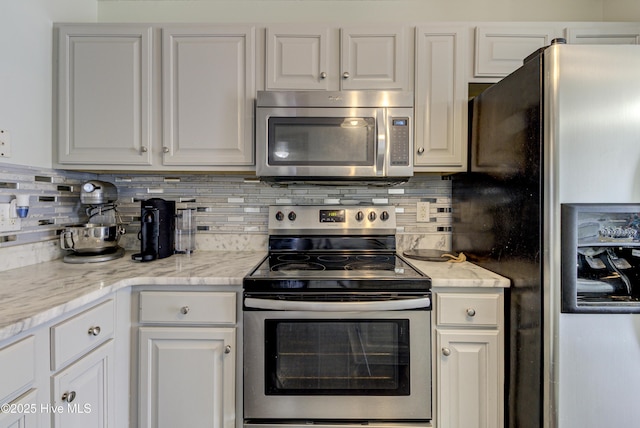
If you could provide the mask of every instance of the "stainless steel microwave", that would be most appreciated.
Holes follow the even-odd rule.
[[[336,92],[314,91],[258,91],[256,105],[256,173],[262,180],[279,182],[340,181],[367,181],[389,182],[406,181],[413,173],[413,94],[409,92],[387,91],[344,91]]]

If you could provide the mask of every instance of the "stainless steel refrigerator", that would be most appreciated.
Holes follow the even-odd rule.
[[[561,276],[561,205],[572,203],[636,203],[640,201],[640,46],[618,46],[553,44],[531,55],[520,68],[470,101],[469,172],[452,176],[453,250],[464,252],[473,261],[512,280],[506,297],[505,370],[505,428],[561,427],[640,426],[640,314],[560,313]]]

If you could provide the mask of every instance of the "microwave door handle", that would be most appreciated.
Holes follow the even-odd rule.
[[[387,131],[388,127],[387,120],[387,109],[383,108],[378,108],[376,111],[377,137],[376,158],[376,175],[380,176],[385,174],[385,160],[387,145]]]
[[[431,297],[422,297],[407,299],[354,302],[333,302],[311,301],[290,301],[273,299],[253,298],[246,297],[244,300],[245,307],[255,309],[290,311],[340,312],[386,311],[395,310],[405,310],[431,308]]]

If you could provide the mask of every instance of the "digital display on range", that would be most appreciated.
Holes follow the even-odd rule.
[[[407,124],[408,120],[403,118],[404,119],[393,119],[392,121],[392,125],[395,126],[407,126]]]
[[[319,219],[320,223],[327,223],[325,222],[334,223],[344,223],[346,219],[345,216],[345,210],[319,210]]]

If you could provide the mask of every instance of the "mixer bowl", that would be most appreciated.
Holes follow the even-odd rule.
[[[60,235],[60,245],[62,249],[69,250],[79,253],[97,254],[113,248],[117,247],[121,235],[125,234],[125,228],[120,224],[74,224],[66,227]]]

